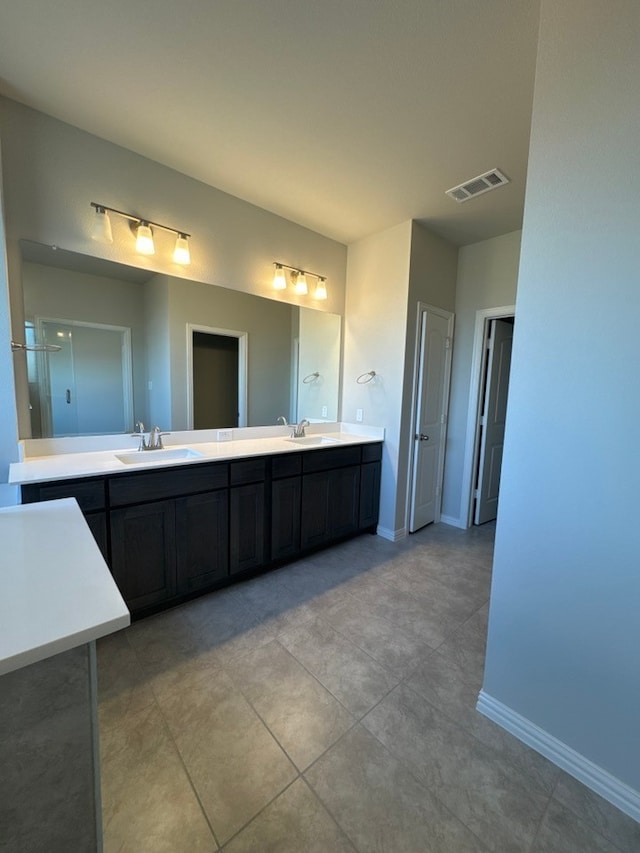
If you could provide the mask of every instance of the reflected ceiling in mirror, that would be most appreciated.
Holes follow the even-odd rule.
[[[26,343],[55,343],[62,347],[58,353],[30,353],[26,356],[32,438],[131,432],[137,422],[167,430],[274,425],[282,415],[288,420],[339,420],[338,402],[341,342],[341,317],[204,283],[186,280],[23,240],[21,244]]]

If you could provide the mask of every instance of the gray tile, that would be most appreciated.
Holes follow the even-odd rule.
[[[404,682],[412,689],[499,755],[532,778],[540,788],[550,795],[553,791],[560,772],[555,765],[481,714],[476,709],[478,689],[463,679],[465,674],[436,651],[423,659],[422,663]]]
[[[97,643],[99,724],[102,729],[121,724],[124,717],[138,712],[154,702],[154,694],[137,658],[128,641],[127,631],[121,631],[101,639]]]
[[[399,678],[376,662],[367,654],[319,618],[279,637],[280,642],[349,710],[356,716],[364,714],[398,682]]]
[[[277,798],[231,841],[223,849],[229,853],[321,853],[356,853],[354,848],[303,780],[297,780]]]
[[[359,726],[355,726],[304,775],[313,789],[359,851],[374,851],[382,853],[480,853],[488,849],[459,821],[396,759],[371,735]]]
[[[257,715],[225,672],[219,671],[213,678],[199,678],[180,691],[159,699],[159,705],[212,827],[220,843],[224,843],[258,813],[296,777],[297,771]]]
[[[562,771],[553,798],[566,807],[596,831],[614,844],[624,853],[637,853],[640,849],[640,824],[622,812],[610,803],[569,775]]]
[[[275,641],[247,655],[237,661],[232,673],[232,678],[252,704],[267,726],[295,764],[301,770],[307,767],[341,736],[354,722],[354,717],[281,645]]]
[[[373,659],[401,677],[408,675],[418,664],[421,659],[431,651],[430,647],[419,639],[409,630],[393,624],[385,619],[364,612],[355,599],[342,597],[341,601],[323,613],[323,619],[343,635],[369,654]]]
[[[455,667],[465,680],[479,689],[482,685],[486,650],[486,631],[487,607],[482,607],[452,633],[443,643],[438,646],[438,652],[451,666]]]
[[[191,853],[197,851],[214,851],[218,848],[188,778],[181,760],[156,706],[152,704],[135,714],[128,715],[121,725],[101,733],[103,824],[105,853],[119,853],[126,851],[138,853]]]
[[[138,659],[146,675],[155,675],[166,671],[176,664],[186,661],[198,651],[198,641],[188,617],[186,608],[180,607],[134,623],[127,630],[127,638]]]
[[[552,799],[530,852],[531,853],[619,853],[619,849],[596,832],[588,825],[579,819],[570,811]]]
[[[497,853],[523,853],[528,850],[548,802],[548,794],[537,787],[532,779],[523,774],[404,685],[400,685],[363,719],[362,724],[373,734],[427,786],[460,820]]]

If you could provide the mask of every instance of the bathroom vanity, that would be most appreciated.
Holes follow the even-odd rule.
[[[297,440],[281,437],[227,442],[191,443],[181,459],[177,447],[161,452],[116,454],[98,453],[69,454],[66,459],[28,461],[12,466],[11,481],[21,483],[23,504],[65,497],[75,497],[132,614],[140,616],[171,606],[192,596],[278,565],[355,535],[377,530],[382,446],[381,437],[338,433]]]

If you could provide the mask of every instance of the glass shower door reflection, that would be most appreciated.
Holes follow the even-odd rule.
[[[132,428],[132,398],[130,330],[71,321],[39,319],[39,340],[62,347],[57,353],[42,353],[40,377],[40,391],[43,435],[55,437],[129,432]]]

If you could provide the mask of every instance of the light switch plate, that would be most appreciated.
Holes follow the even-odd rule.
[[[221,429],[217,431],[217,441],[232,441],[232,429]]]
[[[356,412],[356,421],[358,422],[362,422],[363,420],[363,409],[359,408]]]

